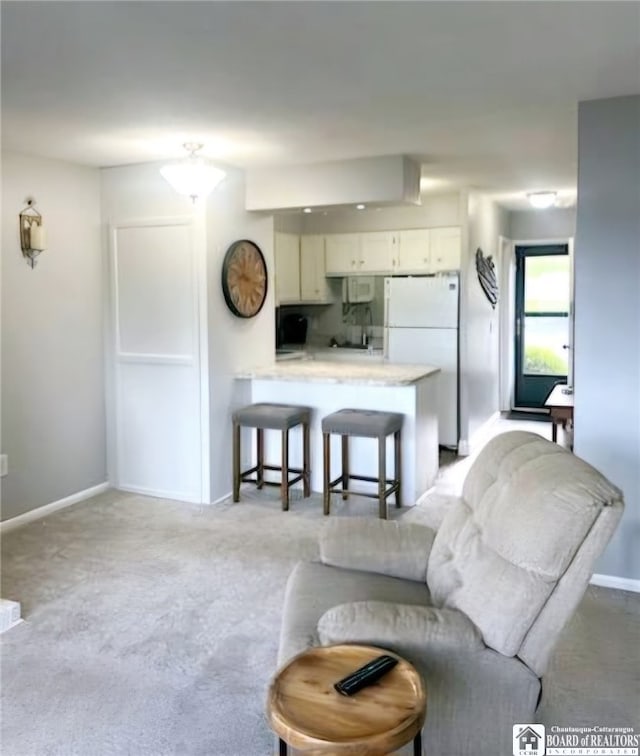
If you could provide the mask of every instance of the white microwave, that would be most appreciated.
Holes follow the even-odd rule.
[[[374,297],[375,278],[372,276],[353,276],[343,278],[342,289],[343,303],[352,303],[371,302]]]

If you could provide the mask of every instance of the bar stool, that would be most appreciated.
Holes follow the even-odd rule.
[[[403,419],[403,414],[369,410],[343,409],[322,418],[323,448],[323,506],[325,515],[330,515],[330,494],[339,492],[345,500],[350,493],[357,493],[349,489],[349,480],[361,480],[378,484],[378,494],[358,494],[371,498],[377,498],[379,502],[379,518],[387,519],[387,498],[395,493],[396,506],[401,507],[401,431]],[[350,436],[374,438],[378,439],[378,478],[351,474],[349,464],[349,451],[348,440]],[[342,467],[341,474],[331,481],[330,460],[330,434],[339,434],[342,439]],[[394,433],[394,478],[386,479],[386,437]]]
[[[263,403],[256,403],[237,410],[232,414],[233,428],[233,501],[238,503],[241,482],[254,482],[260,490],[264,485],[279,486],[281,490],[282,509],[286,512],[289,508],[289,487],[302,479],[304,497],[310,496],[309,435],[310,409],[306,407]],[[242,472],[240,460],[241,454],[240,430],[242,426],[256,428],[256,465]],[[282,434],[281,466],[264,464],[264,429],[280,430]],[[289,429],[301,424],[303,433],[303,469],[289,467]],[[281,482],[264,481],[264,470],[281,472]],[[248,477],[255,472],[256,478]],[[291,474],[297,474],[291,479]]]

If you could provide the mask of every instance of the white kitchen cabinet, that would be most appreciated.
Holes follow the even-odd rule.
[[[337,234],[329,234],[325,236],[326,252],[326,268],[325,272],[327,276],[417,274],[430,274],[452,270],[459,270],[461,262],[461,231],[459,227],[440,227],[440,228]]]
[[[442,271],[459,270],[461,265],[461,231],[459,227],[444,227],[440,228],[435,228],[430,230],[430,271],[435,273]]]
[[[430,229],[413,229],[411,230],[402,230],[397,233],[398,239],[396,258],[396,264],[393,272],[402,273],[430,272]]]
[[[393,232],[368,232],[360,234],[360,253],[357,270],[358,273],[375,274],[387,274],[392,270],[395,257],[396,240],[397,234]]]
[[[300,240],[300,299],[304,302],[331,302],[331,297],[326,276],[325,249],[325,237],[321,235],[301,235]]]
[[[300,239],[299,235],[276,232],[275,237],[275,280],[277,304],[295,303],[300,301]]]
[[[339,276],[352,275],[358,272],[358,264],[360,261],[360,234],[354,233],[346,234],[330,234],[325,236],[325,248],[326,274]]]

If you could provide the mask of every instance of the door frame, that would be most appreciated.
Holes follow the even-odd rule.
[[[499,390],[500,410],[506,412],[516,409],[515,404],[515,277],[516,267],[515,250],[516,246],[541,246],[567,244],[570,263],[569,342],[569,356],[568,385],[573,386],[574,364],[574,351],[573,347],[574,329],[574,237],[560,237],[510,240],[499,236],[500,264],[500,346],[500,386]],[[542,413],[544,410],[527,410]]]

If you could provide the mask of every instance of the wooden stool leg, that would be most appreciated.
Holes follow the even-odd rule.
[[[341,483],[343,490],[342,497],[343,501],[348,499],[349,494],[344,492],[344,490],[349,488],[349,437],[346,435],[342,435],[341,438],[342,464],[342,478]]]
[[[557,421],[554,417],[554,419],[552,419],[552,440],[555,444],[557,441]]]
[[[287,756],[287,745],[285,741],[280,738],[279,739],[279,756]]]
[[[305,498],[310,496],[310,431],[309,424],[305,422],[303,425],[303,495]]]
[[[289,450],[288,446],[289,438],[289,434],[288,429],[282,431],[282,456],[281,465],[282,469],[281,486],[281,493],[282,507],[283,511],[288,511],[289,507]]]
[[[401,487],[401,479],[402,477],[401,472],[402,468],[401,451],[401,431],[396,431],[394,434],[394,476],[397,483],[397,487],[395,495],[396,508],[400,508],[402,504]]]
[[[233,423],[233,502],[239,502],[240,482],[240,423]]]
[[[256,445],[257,467],[257,487],[259,490],[263,488],[264,484],[264,470],[263,466],[264,462],[264,430],[261,428],[256,428]]]
[[[330,515],[330,496],[329,492],[330,482],[330,433],[323,433],[323,507],[324,515]]]
[[[422,756],[422,743],[421,730],[416,735],[413,742],[413,750],[414,756]],[[286,750],[284,755],[286,756]]]
[[[382,519],[387,519],[387,507],[385,495],[386,485],[386,437],[383,436],[378,439],[378,486],[379,508],[379,517]]]

